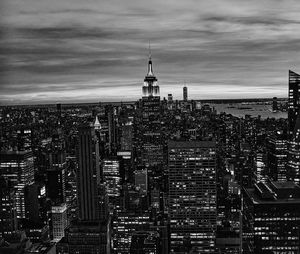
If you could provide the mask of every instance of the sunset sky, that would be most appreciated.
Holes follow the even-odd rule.
[[[162,97],[166,97],[168,93],[173,93],[174,99],[182,99],[182,86],[186,81],[189,91],[189,99],[279,97],[286,97],[288,90],[288,69],[300,73],[300,0],[253,0],[249,1],[233,0],[186,0],[182,1],[168,0],[47,0],[1,0],[1,59],[0,104],[23,104],[40,103],[135,100],[141,97],[141,89],[147,69],[148,53],[148,44],[151,43],[154,72],[158,79]]]

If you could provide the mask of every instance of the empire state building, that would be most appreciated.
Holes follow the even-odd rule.
[[[157,78],[154,76],[152,62],[151,55],[150,53],[148,64],[148,72],[146,76],[145,75],[144,83],[142,89],[143,97],[148,97],[159,96],[159,87],[157,83]]]

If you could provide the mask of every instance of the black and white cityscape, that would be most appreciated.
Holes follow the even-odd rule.
[[[210,4],[189,0],[185,3],[131,1],[79,1],[61,0],[60,2],[5,0],[4,5],[7,11],[3,16],[3,38],[0,45],[4,49],[0,91],[0,254],[272,254],[300,254],[300,74],[299,49],[296,45],[300,22],[297,2],[285,0],[280,3],[272,0],[243,3],[234,0],[214,1]],[[224,85],[219,78],[224,74]],[[103,29],[106,24],[115,26]]]

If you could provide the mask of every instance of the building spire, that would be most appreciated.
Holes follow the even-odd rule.
[[[150,39],[149,42],[149,60],[151,60],[151,48]]]
[[[99,121],[98,117],[96,114],[95,123],[94,121],[94,126],[95,130],[100,130],[101,129],[101,125]]]
[[[151,49],[150,40],[149,42],[149,56],[148,67],[148,71],[147,76],[154,76],[153,72],[152,61],[151,57],[152,57]]]

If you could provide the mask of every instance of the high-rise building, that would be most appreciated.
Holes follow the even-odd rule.
[[[204,252],[213,253],[215,249],[215,241],[216,219],[217,215],[216,206],[216,150],[214,141],[169,141],[168,146],[168,159],[169,189],[169,206],[170,228],[170,245],[171,253],[206,253]]]
[[[288,126],[289,136],[292,136],[294,129],[297,117],[300,113],[300,75],[290,70],[289,71],[289,85],[288,104]]]
[[[278,132],[268,137],[266,142],[267,156],[267,166],[269,174],[269,175],[274,181],[278,181],[282,182],[286,181],[286,175],[287,153],[287,136],[282,133]]]
[[[186,84],[183,88],[183,100],[186,101],[188,100],[188,87],[187,89]]]
[[[289,181],[293,181],[298,184],[300,184],[300,114],[299,114],[296,121],[295,125],[294,130],[290,139],[288,142],[287,163],[287,178]]]
[[[133,133],[133,125],[131,123],[127,123],[121,127],[121,137],[120,139],[121,151],[132,151],[132,147]]]
[[[79,216],[79,220],[72,222],[70,226],[65,230],[65,237],[61,239],[57,245],[57,254],[75,253],[79,254],[94,253],[110,253],[110,222],[106,208],[107,200],[103,195],[106,195],[101,182],[100,170],[99,141],[97,135],[95,135],[95,127],[91,124],[84,124],[79,128],[78,139],[78,161],[79,167],[77,173],[77,179]]]
[[[110,200],[111,201],[115,198],[119,197],[120,195],[121,182],[119,161],[115,159],[105,159],[102,166],[103,170],[103,176],[105,184],[107,188],[107,193]]]
[[[15,189],[11,186],[10,182],[3,177],[0,177],[0,238],[5,238],[5,236],[14,234],[16,232],[17,228],[17,221],[16,206],[15,193]]]
[[[262,253],[299,253],[300,249],[299,241],[300,219],[300,187],[292,182],[271,182],[269,183],[259,183],[254,186],[254,188],[244,188],[243,193],[243,253],[247,254]]]
[[[59,204],[64,203],[66,198],[65,191],[65,187],[66,161],[66,148],[64,139],[61,130],[62,129],[58,129],[52,137],[51,148],[49,156],[49,167],[47,170],[47,182],[46,186],[47,192],[47,196],[55,205]]]
[[[33,156],[32,151],[4,151],[0,153],[0,174],[7,180],[11,181],[16,191],[16,200],[17,218],[26,218],[25,205],[25,186],[30,185],[34,180],[34,171]]]
[[[275,113],[278,109],[278,104],[277,97],[273,97],[272,104],[272,109]]]
[[[25,189],[25,194],[26,216],[27,221],[28,219],[28,224],[33,225],[33,224],[38,225],[44,224],[45,221],[47,221],[47,209],[45,204],[46,202],[46,190],[45,185],[40,184],[36,183],[32,183],[32,184],[26,186]]]
[[[51,210],[52,230],[52,237],[55,242],[57,242],[62,239],[65,235],[65,230],[68,224],[67,211],[67,207],[65,203],[63,203],[59,205],[52,206]]]
[[[130,253],[130,246],[132,238],[134,232],[139,231],[149,230],[150,226],[150,217],[148,212],[141,213],[136,211],[132,212],[123,210],[125,211],[120,211],[116,213],[116,217],[113,223],[113,233],[114,231],[113,240],[113,247],[114,253],[118,253],[125,254]]]
[[[94,127],[89,125],[81,127],[79,131],[79,149],[78,154],[79,168],[77,174],[78,196],[79,215],[79,219],[83,221],[92,221],[99,220],[99,210],[98,195],[97,186],[100,182],[100,176],[99,153],[99,147],[97,138],[95,135]]]
[[[163,163],[163,143],[161,129],[161,108],[160,103],[159,88],[157,84],[157,80],[153,73],[151,57],[150,56],[148,67],[148,73],[146,77],[145,77],[143,89],[144,93],[141,102],[141,122],[137,127],[139,135],[138,150],[137,148],[139,154],[138,158],[142,166],[154,166]]]

